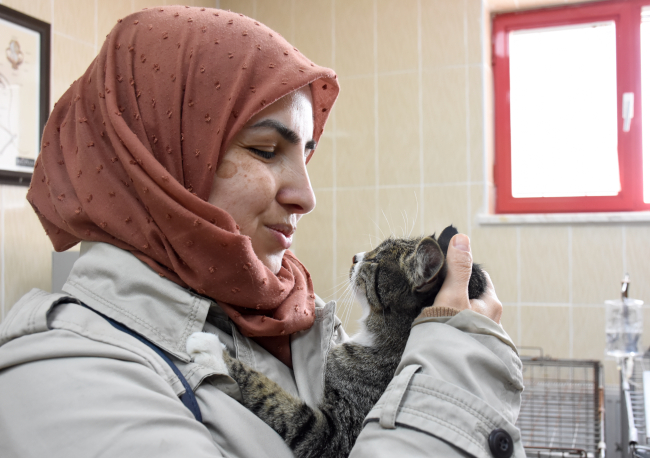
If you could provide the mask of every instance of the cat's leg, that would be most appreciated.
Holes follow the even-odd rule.
[[[310,407],[302,401],[288,393],[276,383],[263,374],[247,366],[231,356],[224,348],[216,335],[207,333],[194,333],[187,341],[186,348],[194,362],[228,373],[238,383],[242,396],[242,404],[275,430],[285,441],[294,452],[296,456],[302,458],[327,456],[321,452],[327,444],[327,439],[331,434],[331,423],[321,411]]]
[[[311,408],[301,400],[288,393],[276,383],[263,374],[249,367],[228,355],[225,358],[230,374],[240,387],[244,405],[277,432],[294,452],[296,456],[302,458],[327,456],[321,452],[331,431],[331,425],[320,410]]]

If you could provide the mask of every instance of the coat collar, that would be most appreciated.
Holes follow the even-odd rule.
[[[192,333],[202,331],[210,308],[216,303],[160,276],[148,266],[129,252],[109,244],[96,242],[82,242],[80,256],[76,262],[63,288],[64,292],[74,295],[91,308],[121,323],[144,337],[156,345],[183,361],[189,362],[190,358],[185,349],[186,340]]]

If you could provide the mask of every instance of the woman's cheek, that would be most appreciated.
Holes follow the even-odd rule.
[[[229,179],[236,175],[238,170],[237,165],[233,162],[229,160],[224,160],[220,165],[218,169],[216,174],[218,178],[225,179]]]

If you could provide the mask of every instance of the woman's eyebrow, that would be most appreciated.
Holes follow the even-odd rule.
[[[300,144],[300,138],[298,134],[280,122],[272,119],[265,119],[249,127],[250,128],[258,128],[262,127],[271,128],[275,130],[287,141],[292,144]],[[315,148],[315,143],[312,139],[306,143],[306,149],[311,149]]]

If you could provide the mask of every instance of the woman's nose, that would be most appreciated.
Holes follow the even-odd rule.
[[[315,208],[316,202],[315,196],[310,181],[307,169],[302,154],[299,160],[294,160],[285,170],[283,181],[277,196],[277,201],[282,205],[290,208],[290,213],[305,214],[310,212]]]

